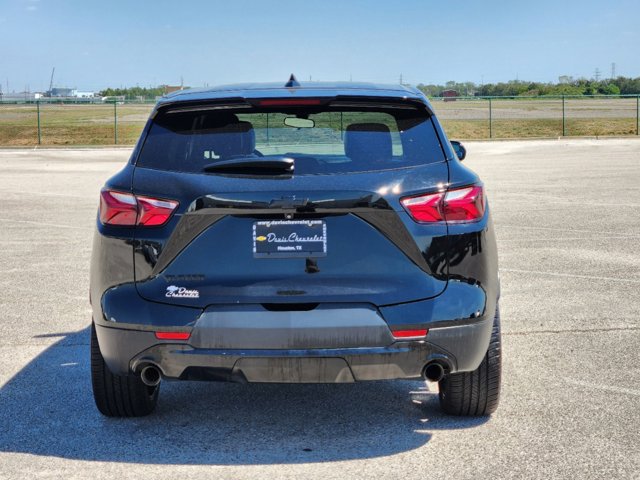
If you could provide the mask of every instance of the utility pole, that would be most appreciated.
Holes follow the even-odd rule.
[[[403,83],[403,76],[401,72],[400,74],[399,81],[400,85],[404,84]]]
[[[49,92],[49,96],[51,96],[51,92],[53,87],[53,83],[55,70],[55,65],[52,70],[51,77],[50,76]]]
[[[616,65],[614,61],[611,65],[611,78],[612,80],[616,78]]]
[[[594,73],[595,81],[598,82],[600,80],[601,72],[599,68],[596,68]]]

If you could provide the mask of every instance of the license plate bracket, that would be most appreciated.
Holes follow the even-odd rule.
[[[327,255],[327,229],[325,220],[267,220],[253,222],[253,254],[255,258],[281,258],[304,257],[321,257]]]

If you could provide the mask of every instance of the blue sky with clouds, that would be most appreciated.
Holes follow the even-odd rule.
[[[186,85],[198,86],[250,81],[284,81],[292,71],[301,79],[326,80],[355,80],[397,83],[401,73],[406,83],[443,83],[449,80],[490,83],[518,78],[539,81],[556,81],[559,75],[592,77],[596,68],[609,77],[613,61],[618,75],[640,76],[640,1],[540,0],[535,2],[503,1],[403,1],[325,0],[314,2],[300,0],[154,1],[0,0],[0,81],[5,91],[7,78],[11,90],[21,91],[28,85],[31,91],[47,90],[52,67],[56,66],[55,85],[97,90],[109,86],[179,84],[182,76]]]

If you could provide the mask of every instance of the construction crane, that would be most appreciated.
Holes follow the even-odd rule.
[[[49,92],[48,92],[50,97],[52,94],[53,83],[55,70],[55,67],[53,67],[50,80]]]

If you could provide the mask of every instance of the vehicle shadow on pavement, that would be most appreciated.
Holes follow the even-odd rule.
[[[421,447],[430,440],[435,431],[471,428],[483,424],[488,418],[465,419],[445,416],[439,410],[437,395],[427,391],[424,382],[390,381],[339,385],[285,385],[182,382],[163,382],[158,409],[150,417],[129,419],[110,419],[99,414],[95,407],[91,391],[89,361],[89,328],[68,335],[36,357],[0,390],[0,451],[87,460],[158,464],[204,464],[219,465],[305,463],[369,458],[392,455]]]

